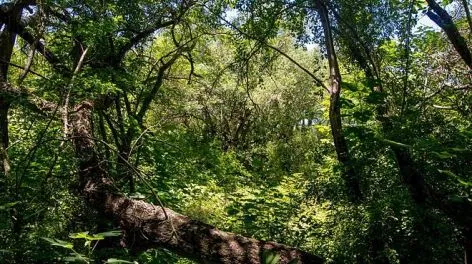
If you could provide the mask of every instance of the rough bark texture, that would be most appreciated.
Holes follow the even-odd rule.
[[[350,157],[348,148],[342,129],[342,124],[340,108],[341,76],[335,50],[328,13],[326,6],[318,0],[316,0],[316,6],[324,32],[325,39],[325,43],[329,65],[330,77],[330,83],[329,88],[330,98],[329,117],[331,129],[338,160],[343,166],[343,176],[346,183],[350,200],[354,201],[358,201],[362,199],[362,197],[359,178],[353,167]]]
[[[461,35],[453,21],[451,16],[447,12],[447,11],[440,6],[436,1],[432,0],[426,0],[430,8],[426,13],[428,17],[440,27],[443,29],[447,36],[447,37],[468,67],[472,69],[472,56],[470,51],[467,45],[465,38]]]
[[[92,133],[91,119],[93,104],[89,102],[84,102],[75,108],[74,114],[71,116],[72,138],[79,164],[79,178],[85,199],[95,208],[120,224],[124,234],[123,244],[138,251],[153,247],[164,247],[185,256],[207,263],[263,263],[262,254],[266,251],[272,251],[280,256],[280,263],[324,263],[321,258],[291,247],[273,242],[267,242],[219,230],[214,227],[192,219],[168,209],[153,205],[142,201],[129,199],[115,191],[112,184],[108,178],[107,171],[96,152]]]

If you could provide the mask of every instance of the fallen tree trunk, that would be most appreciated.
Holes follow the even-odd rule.
[[[189,218],[164,207],[156,206],[142,201],[130,199],[116,192],[108,176],[107,169],[95,151],[95,143],[92,137],[92,127],[91,123],[93,104],[89,102],[84,102],[76,107],[71,117],[72,133],[72,138],[79,164],[79,178],[83,195],[90,205],[114,220],[120,225],[124,236],[122,244],[135,250],[139,251],[154,247],[161,247],[169,249],[179,254],[207,263],[232,263],[239,264],[264,263],[263,255],[268,251],[281,257],[279,263],[323,263],[322,258],[294,248],[273,242],[267,242],[219,230],[212,226]]]

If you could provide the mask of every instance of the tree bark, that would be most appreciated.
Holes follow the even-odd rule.
[[[430,9],[426,13],[428,17],[440,27],[444,30],[449,40],[452,44],[463,60],[470,69],[472,69],[472,56],[470,51],[467,45],[465,38],[461,35],[451,17],[446,10],[441,7],[435,0],[425,0],[428,4]]]
[[[362,199],[359,176],[355,171],[350,157],[348,148],[342,129],[342,124],[340,108],[341,76],[334,46],[334,43],[327,8],[320,0],[316,0],[316,5],[323,29],[325,39],[325,43],[329,65],[330,79],[329,90],[330,96],[329,117],[331,129],[338,160],[343,166],[343,177],[347,186],[349,199],[355,202]]]
[[[108,177],[105,163],[101,161],[95,149],[95,144],[92,134],[92,127],[91,123],[93,104],[89,102],[83,102],[75,108],[74,113],[71,117],[72,133],[72,139],[78,161],[80,185],[82,189],[82,194],[89,203],[100,212],[113,219],[119,224],[123,232],[123,239],[122,244],[138,251],[144,250],[153,247],[163,247],[185,256],[207,263],[225,263],[240,264],[263,263],[263,255],[265,251],[271,251],[280,256],[280,263],[323,263],[323,259],[319,257],[297,249],[273,242],[267,242],[219,230],[214,227],[192,219],[166,208],[150,204],[142,201],[129,199],[117,193]]]
[[[472,204],[469,200],[465,199],[450,198],[448,195],[435,192],[426,193],[426,198],[432,208],[438,208],[452,219],[457,224],[461,227],[464,238],[463,244],[465,253],[464,260],[465,263],[472,263],[472,235],[471,231],[472,211]],[[431,10],[428,10],[426,14],[434,22],[445,32],[449,40],[464,62],[472,70],[472,55],[465,39],[460,33],[448,12],[444,9],[434,0],[426,0]],[[471,21],[467,1],[462,1],[467,17],[470,28],[471,26]],[[415,175],[424,182],[424,176],[416,169]],[[415,189],[412,184],[410,190]]]
[[[24,0],[13,3],[7,3],[0,6],[0,23],[3,23],[11,34],[16,35],[20,37],[26,42],[37,50],[52,66],[55,70],[65,75],[71,74],[71,71],[61,64],[60,60],[55,54],[45,47],[44,43],[40,41],[31,33],[27,30],[27,26],[21,18],[21,12],[18,13],[18,10],[22,10],[26,6],[35,4],[35,1],[29,0]]]
[[[8,114],[11,102],[4,94],[0,94],[0,154],[1,170],[5,180],[8,175],[10,170],[10,166],[7,153],[7,149],[9,144],[8,121]],[[12,28],[11,24],[5,24],[4,30],[0,32],[0,83],[6,83],[8,80],[8,73],[9,65],[12,55],[13,49],[16,39],[16,34],[10,29]],[[3,19],[12,20],[17,20],[21,17],[22,7],[21,5],[15,5],[9,10],[8,15]],[[2,88],[7,86],[2,86]]]
[[[270,251],[280,256],[280,263],[323,263],[323,259],[319,257],[291,247],[273,242],[267,242],[219,230],[214,227],[177,213],[170,209],[135,200],[130,199],[118,193],[108,176],[108,172],[105,163],[99,157],[95,149],[95,141],[92,136],[92,118],[93,102],[83,102],[75,107],[68,120],[72,130],[71,137],[78,163],[78,176],[82,195],[90,205],[119,224],[123,232],[123,245],[127,246],[136,251],[140,251],[153,247],[163,247],[174,251],[185,256],[207,263],[263,263],[265,251]],[[6,19],[5,14],[11,11],[0,6],[0,23],[5,23],[11,32],[17,34],[30,44],[36,41],[19,19]],[[60,60],[39,41],[35,47],[52,65],[60,73],[67,77],[70,73],[69,69],[64,69]],[[150,102],[146,99],[137,115],[138,120],[142,120]],[[155,93],[160,85],[159,81],[151,93]],[[176,60],[177,56],[172,59],[164,65],[166,66]],[[163,75],[165,68],[163,68],[160,75]],[[20,2],[26,5],[26,0]]]
[[[411,197],[418,206],[439,210],[453,220],[461,229],[464,237],[465,263],[472,263],[472,233],[468,230],[472,230],[471,224],[472,222],[472,204],[466,199],[459,199],[456,197],[450,197],[450,195],[433,190],[426,180],[425,176],[415,162],[409,150],[398,146],[390,146],[393,152],[399,169],[402,182],[408,187]],[[394,129],[384,103],[379,103],[376,108],[376,118],[380,123],[384,132],[392,131]],[[384,93],[380,79],[373,75],[367,64],[358,63],[364,71],[369,82],[372,84],[371,89],[373,93]],[[442,15],[444,21],[449,17],[449,23],[453,23],[446,11],[438,6],[433,0],[427,2],[434,7],[434,11]],[[464,49],[454,45],[458,53],[464,53],[461,56],[466,64],[469,65],[468,58],[468,48]],[[447,34],[449,37],[454,35],[460,39],[454,41],[459,43],[461,37],[454,25],[453,29],[449,28],[445,29],[450,31],[455,29],[458,32],[451,34]],[[359,52],[353,52],[354,57],[358,62],[364,60]]]

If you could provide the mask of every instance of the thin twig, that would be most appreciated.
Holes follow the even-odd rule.
[[[9,65],[14,67],[17,68],[21,69],[25,69],[25,67],[19,65],[11,62],[6,61],[2,59],[0,59],[0,62],[9,64]],[[51,80],[50,79],[30,69],[28,69],[28,72],[32,73],[32,74],[45,79],[47,80]]]
[[[72,76],[66,89],[66,93],[64,101],[63,110],[62,108],[63,129],[64,138],[68,138],[67,137],[69,133],[68,128],[69,127],[68,120],[68,116],[69,112],[68,112],[70,97],[70,93],[72,89],[74,81],[83,64],[86,55],[88,51],[88,46],[83,52],[77,64]],[[61,146],[62,147],[63,146],[63,142],[62,141]]]
[[[150,184],[145,178],[144,176],[148,176],[146,175],[145,175],[131,164],[129,163],[127,159],[120,154],[118,150],[108,143],[100,139],[92,137],[82,136],[74,136],[70,138],[84,138],[88,139],[93,140],[102,144],[111,150],[115,152],[118,157],[123,160],[126,165],[144,182],[154,196],[155,198],[158,202],[164,214],[166,220],[170,219],[167,214],[165,207],[162,201],[154,190],[154,189]]]
[[[204,6],[208,11],[218,16],[218,18],[222,20],[224,22],[229,26],[238,32],[242,35],[250,39],[254,40],[271,49],[277,52],[281,55],[287,59],[311,77],[315,82],[317,84],[327,91],[328,92],[330,91],[329,90],[327,86],[317,77],[310,71],[304,67],[294,59],[286,53],[284,52],[280,49],[270,44],[263,40],[256,37],[250,35],[250,34],[243,31],[220,15],[213,13],[213,11],[209,8],[205,6]]]

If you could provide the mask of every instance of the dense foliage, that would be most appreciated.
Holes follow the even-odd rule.
[[[472,104],[471,84],[472,57],[469,49],[472,31],[468,1],[394,1],[372,0],[350,1],[282,1],[278,0],[206,1],[193,0],[131,1],[16,0],[0,2],[0,143],[1,147],[0,210],[0,263],[190,263],[203,258],[164,246],[146,250],[132,246],[139,238],[129,236],[120,219],[112,219],[89,201],[83,185],[82,158],[75,135],[79,129],[73,119],[85,102],[93,104],[91,141],[95,142],[94,150],[116,190],[130,198],[168,207],[191,218],[231,232],[266,241],[276,241],[321,257],[328,263],[467,263],[472,257]],[[276,252],[262,252],[263,263],[285,263]]]

